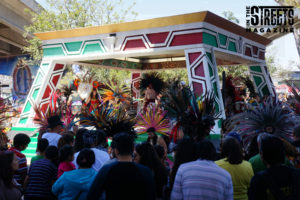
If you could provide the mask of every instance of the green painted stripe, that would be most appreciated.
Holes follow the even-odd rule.
[[[26,124],[28,119],[28,117],[26,117],[19,120],[20,125],[21,124]]]
[[[261,90],[263,94],[263,96],[267,96],[270,95],[270,92],[267,85],[265,85]]]
[[[257,72],[262,72],[261,67],[259,66],[250,66],[250,70]]]
[[[208,52],[206,52],[207,57],[209,58],[212,63],[213,63],[212,54]]]
[[[23,112],[24,113],[29,112],[32,106],[31,105],[29,101],[27,101],[25,108]]]
[[[65,56],[64,52],[62,48],[63,47],[54,47],[50,48],[44,48],[43,51],[43,55],[44,57],[59,56]]]
[[[11,130],[16,131],[34,131],[38,129],[36,128],[32,128],[18,127],[12,127]]]
[[[32,95],[32,97],[35,101],[38,94],[39,90],[39,88],[35,89]]]
[[[41,84],[43,77],[41,73],[42,72],[39,72],[35,79],[34,84],[34,85],[39,84]]]
[[[207,44],[211,46],[218,47],[217,40],[215,36],[207,33],[203,32],[203,43]]]
[[[70,52],[79,51],[82,44],[82,41],[77,42],[79,41],[75,42],[72,42],[64,43],[66,47],[66,49]]]
[[[237,52],[236,44],[234,42],[230,41],[228,47],[229,52],[230,51]]]
[[[220,44],[225,46],[227,41],[227,36],[222,34],[218,33],[218,37],[219,37]]]
[[[258,88],[259,86],[263,81],[261,77],[253,75],[253,78],[255,83]]]
[[[219,134],[211,134],[206,138],[213,139],[220,139],[221,137],[221,135]]]
[[[99,43],[94,43],[96,44],[87,44],[84,49],[83,54],[83,55],[90,54],[98,53],[102,53],[104,52],[102,47],[101,47]]]

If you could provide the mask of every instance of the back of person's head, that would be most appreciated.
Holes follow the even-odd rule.
[[[195,149],[194,140],[191,138],[184,138],[180,140],[179,140],[177,145],[174,149],[175,153],[175,159],[174,166],[176,161],[179,165],[181,164],[195,160]]]
[[[65,134],[64,133],[60,139],[59,138],[58,145],[58,149],[59,149],[65,145],[67,144],[72,145],[73,145],[74,141],[74,136],[72,134],[68,133]]]
[[[85,131],[83,135],[83,146],[86,148],[91,148],[96,146],[98,138],[96,137],[98,137],[96,132],[92,130],[87,130],[89,131]]]
[[[195,154],[195,149],[194,140],[191,138],[184,138],[180,140],[179,140],[177,145],[174,148],[174,153],[175,151],[173,170],[172,168],[170,180],[171,182],[171,188],[173,184],[175,179],[176,174],[178,169],[181,164],[193,161],[196,159]]]
[[[45,155],[45,157],[49,160],[50,160],[55,163],[57,162],[58,156],[58,148],[55,146],[51,146],[53,145],[49,146],[46,148]]]
[[[99,129],[98,130],[94,130],[95,134],[96,132],[97,138],[97,144],[96,144],[97,146],[100,145],[104,147],[107,147],[106,135],[104,131]]]
[[[14,153],[10,151],[1,151],[0,154],[0,180],[2,180],[4,185],[9,188],[13,186],[13,179],[14,171],[12,165],[12,164],[14,157]]]
[[[40,153],[44,153],[46,149],[49,145],[49,143],[47,139],[43,138],[41,139],[39,139],[37,145],[37,149]]]
[[[272,135],[267,135],[261,138],[260,152],[264,161],[265,162],[270,165],[275,165],[283,163],[285,158],[285,152],[283,143],[280,138],[277,137]]]
[[[134,148],[134,137],[125,132],[122,132],[115,135],[114,134],[113,141],[113,148],[117,150],[118,150],[119,155],[123,155],[121,156],[128,155],[132,155]]]
[[[136,145],[135,150],[140,156],[140,158],[139,163],[143,165],[147,166],[151,169],[153,170],[154,169],[156,164],[159,162],[159,158],[154,148],[151,144],[147,142],[142,142],[144,143],[138,144]]]
[[[214,161],[216,157],[216,150],[214,146],[211,141],[205,139],[196,143],[196,157],[200,159]]]
[[[91,168],[95,161],[95,155],[93,151],[87,148],[85,148],[81,150],[76,160],[77,163],[80,168]]]
[[[228,136],[227,136],[222,143],[222,156],[227,158],[227,161],[231,164],[238,164],[242,163],[243,159],[243,155],[242,148],[240,142],[236,139],[232,137]]]
[[[157,154],[160,159],[164,159],[165,157],[165,150],[163,146],[159,145],[155,145],[154,148]]]
[[[148,128],[146,132],[149,133],[155,133],[155,128],[153,127],[149,127],[151,128]]]
[[[69,161],[70,157],[73,157],[74,153],[74,150],[72,146],[67,144],[60,148],[59,150],[59,160],[60,162]]]
[[[15,148],[18,148],[27,146],[30,142],[30,137],[28,135],[21,133],[20,133],[16,135],[13,140],[13,144]]]
[[[77,132],[75,138],[75,142],[74,146],[75,152],[77,152],[84,148],[83,141],[83,135],[85,131],[86,133],[87,129],[83,128],[80,128]]]
[[[295,139],[296,139],[300,138],[300,125],[299,125],[295,127],[293,133]]]

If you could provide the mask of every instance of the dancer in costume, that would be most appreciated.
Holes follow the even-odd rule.
[[[62,104],[61,106],[61,93],[60,89],[57,89],[53,94],[50,99],[50,106],[51,112],[56,112],[57,110],[57,109],[61,108]]]
[[[196,142],[203,140],[204,138],[208,136],[215,125],[215,121],[219,119],[220,119],[221,113],[216,111],[215,96],[214,92],[209,92],[197,98],[194,94],[191,95],[190,106],[188,109],[187,114],[183,117],[182,122],[182,123],[184,134],[189,136]]]
[[[135,126],[137,130],[137,134],[143,134],[147,133],[148,135],[147,141],[151,144],[154,145],[158,145],[156,144],[163,146],[165,150],[166,153],[167,151],[167,146],[164,140],[161,136],[163,135],[167,136],[169,135],[169,131],[170,125],[169,121],[166,117],[167,110],[161,113],[159,112],[158,111],[157,107],[153,106],[152,109],[143,114],[142,113],[138,113],[137,117],[137,121]]]
[[[190,101],[192,92],[191,91],[189,87],[185,85],[179,80],[171,80],[167,85],[167,87],[161,99],[161,105],[163,109],[168,111],[166,114],[169,119],[170,119],[172,126],[171,125],[170,140],[175,143],[179,140],[183,138],[184,136],[182,125],[182,119],[190,106]]]
[[[91,112],[101,103],[100,100],[100,95],[98,93],[96,88],[93,88],[93,90],[91,94],[87,100],[86,102],[87,106],[88,104],[89,112]]]
[[[100,93],[102,96],[103,94],[103,99],[102,97],[103,102],[107,102],[107,101],[112,104],[117,108],[122,104],[124,103],[129,105],[129,99],[128,101],[129,95],[129,89],[126,85],[121,83],[117,81],[110,81],[106,86],[106,88],[103,88]]]
[[[148,74],[143,74],[143,76],[140,83],[140,88],[143,93],[144,91],[144,102],[143,111],[146,112],[149,105],[154,105],[156,100],[157,100],[160,93],[161,93],[165,86],[165,84],[163,80],[159,74],[157,73],[146,73]]]
[[[243,144],[246,152],[248,152],[253,139],[257,138],[258,135],[264,132],[272,134],[277,136],[289,142],[293,141],[292,140],[292,136],[293,130],[296,125],[300,123],[300,118],[297,116],[295,114],[287,104],[278,101],[277,97],[269,97],[259,105],[254,107],[249,104],[249,109],[245,112],[236,115],[231,117],[228,121],[230,121],[231,133],[232,131],[240,133]]]

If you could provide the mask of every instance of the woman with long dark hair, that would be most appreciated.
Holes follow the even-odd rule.
[[[134,155],[134,161],[145,166],[149,167],[152,171],[154,175],[155,182],[156,188],[156,193],[158,198],[163,198],[163,195],[164,187],[167,183],[167,179],[168,175],[166,169],[161,162],[154,148],[150,143],[146,142],[136,145]]]
[[[191,138],[184,138],[179,141],[178,140],[178,145],[176,146],[174,150],[175,154],[174,159],[174,163],[173,167],[171,171],[170,178],[170,189],[172,190],[173,185],[176,175],[178,169],[181,164],[189,162],[196,160],[195,151],[194,140]]]
[[[21,192],[13,178],[14,172],[18,169],[19,165],[18,159],[14,153],[10,151],[5,152],[0,152],[0,200],[21,200],[21,196],[22,196]]]
[[[229,172],[232,178],[234,194],[234,198],[235,200],[242,199],[248,199],[247,194],[247,192],[250,186],[250,181],[254,174],[253,173],[252,167],[250,163],[244,160],[243,159],[243,154],[241,144],[238,140],[234,138],[229,136],[224,139],[222,144],[221,147],[221,154],[223,158],[223,159],[216,161],[215,163],[222,168]]]

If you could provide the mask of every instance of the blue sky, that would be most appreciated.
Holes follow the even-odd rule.
[[[245,10],[246,6],[257,5],[277,5],[274,0],[123,0],[124,5],[129,5],[136,1],[136,5],[133,10],[138,13],[137,20],[154,18],[158,17],[175,15],[187,13],[203,11],[204,10],[208,10],[218,15],[222,16],[222,12],[227,11],[232,11],[236,17],[240,20],[240,25],[245,27]],[[292,62],[299,63],[299,57],[297,52],[295,42],[292,33],[285,36],[278,39],[268,46],[267,53],[274,55],[276,63],[284,68],[288,68],[292,70],[298,69],[290,64]],[[43,6],[45,6],[45,0],[36,0]]]

